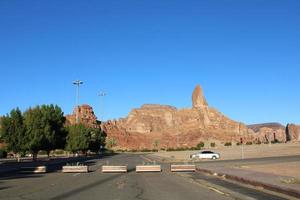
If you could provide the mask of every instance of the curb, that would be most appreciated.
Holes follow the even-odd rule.
[[[206,169],[202,169],[197,167],[196,170],[196,171],[204,173],[221,177],[225,177],[227,179],[236,181],[242,183],[247,184],[258,187],[262,187],[265,189],[276,192],[291,196],[298,198],[300,198],[300,192],[292,189],[284,188],[274,185],[256,181],[252,180],[246,179],[242,177],[237,176],[224,173],[221,173],[213,171]]]
[[[41,165],[43,165],[47,167],[50,167],[62,165],[65,163],[72,162],[81,162],[89,159],[87,158],[89,157],[69,157],[71,158],[66,158],[58,160],[53,160],[52,162],[46,161],[41,161],[41,163],[39,164],[35,162],[27,163],[27,165],[26,166],[22,166],[22,164],[6,169],[4,169],[0,170],[0,177],[9,173],[20,172],[22,167],[35,167]]]

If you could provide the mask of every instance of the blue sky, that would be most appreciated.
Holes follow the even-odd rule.
[[[208,0],[204,1],[168,0],[125,0],[103,1],[99,0],[79,1],[74,0],[46,1],[10,1],[0,1],[0,75],[2,84],[0,84],[0,115],[4,115],[17,106],[24,110],[30,106],[53,103],[60,105],[66,114],[71,113],[75,103],[75,88],[71,81],[78,79],[84,81],[80,91],[80,102],[92,105],[98,117],[106,119],[112,119],[126,116],[132,108],[136,108],[146,103],[155,103],[172,105],[181,108],[191,107],[191,94],[196,84],[202,84],[208,103],[233,119],[249,124],[265,122],[300,123],[300,78],[300,2],[296,0]],[[103,90],[108,95],[102,100],[96,95]]]

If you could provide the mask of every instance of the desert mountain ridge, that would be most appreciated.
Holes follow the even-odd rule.
[[[248,126],[243,123],[235,121],[227,117],[216,109],[209,106],[207,102],[202,89],[200,85],[197,85],[192,94],[192,108],[178,109],[174,106],[154,104],[145,104],[138,108],[132,109],[127,117],[116,120],[110,120],[101,124],[101,128],[105,131],[108,137],[115,140],[116,148],[121,149],[158,149],[194,147],[200,142],[211,143],[217,143],[215,144],[230,142],[234,144],[239,142],[242,137],[244,142],[267,142],[276,141],[280,142],[293,141],[300,141],[300,130],[299,126],[290,124],[286,127],[277,123],[271,123],[248,125]],[[80,122],[95,127],[100,127],[100,122],[97,121],[92,108],[88,105],[83,105],[78,108]],[[75,123],[76,108],[72,115],[67,115],[67,122],[71,124]]]

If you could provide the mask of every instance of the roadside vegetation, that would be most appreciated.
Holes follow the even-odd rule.
[[[23,114],[18,108],[14,109],[0,120],[0,139],[4,142],[6,146],[0,149],[0,157],[6,157],[7,152],[11,152],[17,159],[26,155],[31,154],[34,160],[36,160],[38,153],[45,154],[49,157],[51,151],[60,154],[65,150],[74,154],[79,153],[86,154],[88,151],[96,153],[100,151],[100,146],[105,147],[105,134],[98,128],[90,128],[82,124],[79,124],[66,126],[64,114],[59,106],[50,104],[52,105],[42,105],[27,109]]]

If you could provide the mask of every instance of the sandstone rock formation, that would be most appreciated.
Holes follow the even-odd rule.
[[[66,116],[66,123],[69,124],[75,124],[76,122],[76,114],[78,110],[78,116],[79,122],[86,125],[90,127],[96,128],[100,128],[98,120],[97,122],[97,118],[95,115],[91,106],[85,104],[80,106],[79,106],[74,109],[73,114],[69,115]]]
[[[290,124],[288,124],[286,128],[287,137],[288,141],[296,142],[300,142],[300,125]]]
[[[248,125],[248,128],[252,129],[255,133],[255,138],[259,141],[265,143],[277,141],[280,142],[287,142],[287,136],[286,131],[284,126],[278,123],[265,123],[261,124],[258,124]]]
[[[130,149],[141,149],[145,148],[150,149],[163,148],[192,147],[197,145],[200,141],[211,142],[230,142],[237,143],[242,136],[246,142],[254,140],[253,131],[243,124],[230,119],[215,109],[208,106],[200,86],[197,86],[193,92],[192,99],[193,109],[184,109],[178,110],[177,108],[170,106],[147,104],[138,109],[133,109],[126,118],[115,121],[109,121],[105,123],[103,128],[109,138],[114,138],[117,144],[117,148]]]
[[[192,95],[192,107],[197,109],[208,106],[208,105],[204,96],[202,89],[200,85],[197,85]]]

